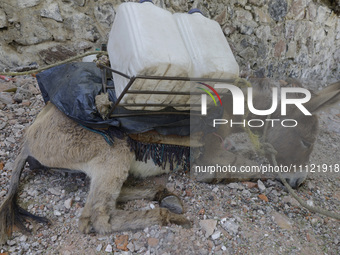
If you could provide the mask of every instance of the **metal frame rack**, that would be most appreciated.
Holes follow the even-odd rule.
[[[172,112],[158,111],[147,111],[143,110],[139,112],[124,114],[112,114],[118,107],[139,107],[137,106],[146,107],[148,106],[153,107],[180,107],[201,106],[198,104],[147,104],[149,103],[141,104],[121,103],[123,97],[127,94],[134,94],[175,95],[200,95],[202,92],[192,92],[170,91],[160,91],[138,90],[130,90],[133,84],[136,79],[153,80],[183,81],[204,82],[229,83],[234,83],[235,79],[225,79],[203,78],[178,77],[164,76],[150,76],[144,75],[130,76],[99,63],[97,67],[101,68],[102,76],[102,84],[104,93],[106,93],[107,89],[114,89],[114,86],[107,86],[107,78],[106,71],[108,70],[129,79],[129,81],[123,91],[117,99],[116,103],[113,106],[109,114],[110,117],[128,117],[135,116],[168,114],[171,115],[193,115],[188,111],[177,111]]]

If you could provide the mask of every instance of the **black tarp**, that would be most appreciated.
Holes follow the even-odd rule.
[[[95,104],[95,96],[101,93],[102,89],[102,83],[100,70],[95,63],[90,63],[76,62],[62,65],[49,69],[37,74],[37,80],[45,102],[51,101],[57,108],[69,117],[79,123],[87,127],[100,129],[114,127],[126,133],[139,133],[154,130],[163,135],[177,134],[183,136],[189,136],[190,132],[201,131],[209,132],[213,131],[211,126],[203,123],[212,123],[212,121],[207,121],[206,117],[200,116],[192,117],[185,115],[166,115],[161,113],[167,111],[177,111],[170,107],[160,111],[160,115],[139,116],[133,117],[112,118],[107,120],[103,120],[97,111]],[[134,111],[121,108],[113,112],[117,114],[140,112],[146,111]],[[209,118],[220,118],[222,114],[222,108],[218,111],[214,111],[214,114],[208,114]],[[116,100],[114,90],[108,90],[110,101],[115,102]],[[111,86],[113,82],[109,80],[108,85]]]

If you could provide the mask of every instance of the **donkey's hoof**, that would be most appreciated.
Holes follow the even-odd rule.
[[[184,210],[182,204],[180,200],[177,196],[173,195],[171,195],[164,197],[160,202],[160,207],[166,208],[171,212],[178,214],[182,214]]]
[[[78,225],[80,232],[81,232],[85,234],[86,234],[90,233],[91,229],[91,226],[90,217],[81,217],[80,216]]]

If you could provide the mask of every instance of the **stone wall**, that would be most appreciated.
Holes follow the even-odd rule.
[[[307,0],[210,0],[206,1],[156,0],[155,4],[174,12],[185,12],[194,7],[200,8],[206,16],[219,22],[226,36],[244,75],[278,77],[287,76],[328,81],[340,80],[340,19],[334,6],[338,6],[339,1],[328,1],[331,5],[322,3],[327,1]],[[106,43],[109,31],[115,16],[115,10],[122,1],[118,0],[0,0],[0,70],[30,64],[35,61],[40,65],[46,65],[95,48],[99,48],[102,43]]]

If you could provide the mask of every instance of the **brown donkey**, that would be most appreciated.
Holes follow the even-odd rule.
[[[32,218],[46,223],[46,219],[32,215],[17,205],[16,200],[20,178],[24,166],[27,161],[32,169],[41,168],[66,169],[82,171],[92,179],[89,193],[86,203],[79,220],[79,227],[82,232],[89,233],[92,227],[96,232],[103,234],[118,231],[141,229],[154,224],[164,225],[170,223],[190,226],[189,220],[177,213],[182,213],[181,203],[177,197],[162,188],[129,188],[122,186],[130,173],[144,177],[164,173],[163,169],[154,165],[152,161],[144,162],[136,161],[125,139],[116,139],[114,146],[109,146],[103,138],[99,135],[83,128],[60,112],[54,105],[48,103],[39,114],[34,122],[26,131],[21,149],[13,168],[10,186],[6,197],[0,208],[0,243],[4,243],[11,234],[14,225],[24,230],[23,218]],[[315,115],[304,120],[302,114],[290,111],[290,118],[299,119],[301,124],[298,128],[285,129],[279,126],[268,129],[268,140],[278,152],[277,161],[281,164],[301,164],[307,162],[317,135],[318,123]],[[338,82],[315,94],[311,100],[306,104],[306,108],[313,113],[339,101],[340,95],[340,83]],[[158,201],[167,208],[159,208],[143,211],[130,212],[117,209],[116,203],[138,198],[153,199]],[[267,79],[253,81],[254,87],[260,97],[266,95],[267,85],[272,82]],[[295,187],[304,181],[306,176],[292,173],[286,177],[291,185]],[[224,136],[238,130],[222,129],[220,135]],[[259,101],[265,101],[266,96]],[[214,142],[212,137],[210,142]]]

